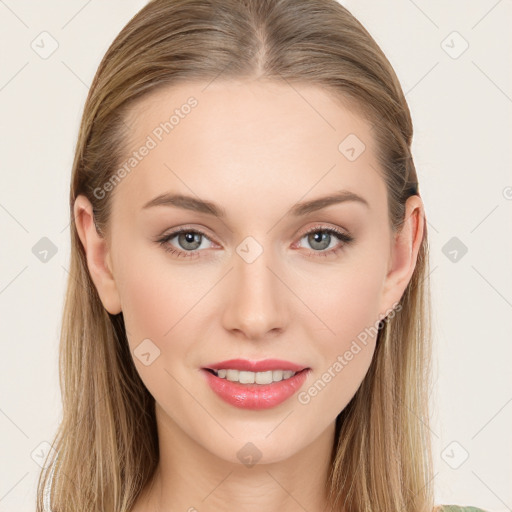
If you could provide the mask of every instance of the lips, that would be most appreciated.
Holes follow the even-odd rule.
[[[303,385],[311,371],[307,368],[300,371],[290,378],[268,384],[244,384],[237,382],[232,382],[224,378],[220,378],[213,373],[210,369],[203,368],[201,374],[212,391],[221,399],[225,402],[237,408],[253,410],[260,410],[272,408],[277,406],[291,398]]]
[[[288,361],[276,359],[269,359],[258,361],[254,361],[243,359],[233,359],[210,364],[204,367],[205,370],[234,369],[244,371],[259,372],[263,372],[271,370],[290,370],[294,372],[299,372],[309,367]]]

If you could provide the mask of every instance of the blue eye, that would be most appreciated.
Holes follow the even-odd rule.
[[[172,232],[157,240],[164,250],[180,258],[198,257],[202,243],[202,239],[210,240],[204,232],[195,229],[187,228],[180,228]],[[352,236],[334,228],[314,227],[302,235],[301,240],[307,237],[308,243],[314,248],[308,256],[312,257],[319,256],[330,256],[336,254],[355,239]],[[339,241],[338,245],[326,251],[325,249],[330,246],[333,237]],[[180,249],[170,243],[173,238],[177,238],[179,245],[184,249]]]
[[[201,237],[208,238],[203,232],[189,228],[180,228],[158,240],[158,241],[165,251],[173,254],[179,257],[194,257],[198,255],[196,252],[202,244],[201,243]],[[180,250],[169,243],[172,239],[178,237],[178,242],[185,249],[190,249],[188,250]]]
[[[317,226],[307,231],[300,239],[307,238],[308,243],[314,248],[313,253],[307,255],[312,257],[319,256],[325,257],[335,255],[355,239],[350,235],[334,228],[325,228]],[[333,239],[333,237],[342,243],[326,251],[325,249],[329,247],[330,243]]]

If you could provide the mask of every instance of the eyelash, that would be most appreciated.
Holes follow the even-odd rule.
[[[300,238],[300,240],[311,233],[321,232],[328,233],[335,236],[342,244],[329,250],[315,251],[310,251],[314,254],[307,254],[308,257],[326,257],[337,254],[353,241],[355,241],[353,237],[335,228],[328,228],[316,226],[305,232]],[[195,257],[200,250],[188,251],[182,251],[169,244],[169,241],[181,233],[192,233],[201,235],[209,240],[209,238],[206,234],[199,230],[184,227],[176,230],[157,240],[157,242],[162,246],[165,251],[178,257],[185,258]]]

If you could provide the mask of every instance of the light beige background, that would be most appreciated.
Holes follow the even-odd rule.
[[[512,2],[508,0],[463,1],[361,0],[343,2],[377,40],[397,72],[410,106],[415,126],[413,152],[429,222],[435,323],[435,388],[432,398],[432,437],[434,446],[436,503],[479,506],[493,512],[512,511],[512,373],[510,367],[512,360],[512,154],[512,93],[511,52]],[[0,0],[0,173],[0,230],[2,242],[0,276],[1,345],[0,450],[0,511],[34,511],[39,457],[52,439],[61,415],[58,378],[58,337],[69,258],[68,191],[71,165],[81,112],[90,83],[105,51],[126,22],[146,3],[142,0],[34,1]],[[44,236],[56,246],[56,254],[43,263],[32,250]],[[42,58],[42,48],[51,49],[52,39],[59,45],[52,55]]]

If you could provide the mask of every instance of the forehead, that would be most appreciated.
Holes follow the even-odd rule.
[[[129,143],[130,151],[120,164],[126,164],[131,156],[133,166],[126,166],[126,176],[116,188],[114,197],[125,197],[132,207],[139,207],[154,196],[170,190],[218,200],[243,203],[253,198],[265,199],[268,203],[296,202],[306,195],[316,196],[325,191],[343,188],[353,189],[357,193],[365,191],[367,196],[382,195],[384,185],[378,172],[371,124],[349,108],[349,103],[316,86],[257,81],[216,81],[211,82],[187,82],[161,89],[135,103],[125,119],[131,130]],[[132,151],[139,153],[134,162]]]

